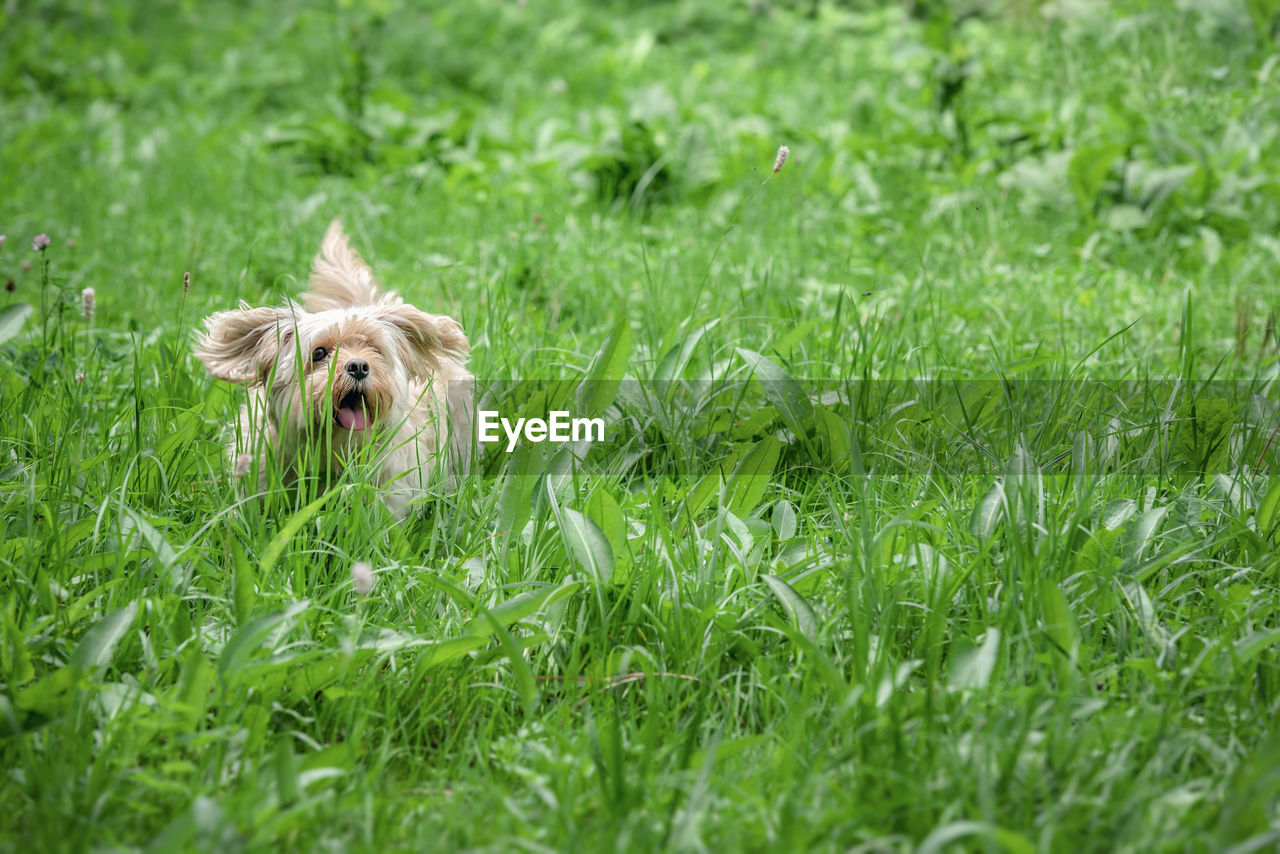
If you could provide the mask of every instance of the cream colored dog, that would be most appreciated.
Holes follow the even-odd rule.
[[[403,518],[411,501],[422,495],[431,473],[443,462],[454,473],[466,473],[471,451],[472,376],[464,367],[470,347],[457,322],[447,316],[429,314],[404,303],[394,292],[380,291],[368,266],[349,244],[340,222],[331,223],[312,266],[308,293],[280,308],[252,308],[244,302],[238,310],[219,312],[207,318],[196,354],[216,378],[253,386],[230,451],[241,474],[256,459],[263,488],[268,455],[274,455],[287,480],[295,478],[300,460],[310,454],[330,471],[342,471],[358,451],[367,450],[391,511]]]

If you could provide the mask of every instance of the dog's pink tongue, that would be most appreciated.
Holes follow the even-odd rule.
[[[367,420],[365,411],[362,402],[357,408],[343,407],[337,411],[337,416],[340,423],[345,429],[352,431],[364,431],[367,427]]]

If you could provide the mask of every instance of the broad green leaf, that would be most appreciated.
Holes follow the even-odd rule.
[[[1103,526],[1095,529],[1076,553],[1073,561],[1087,572],[1102,572],[1110,576],[1116,562],[1117,549],[1116,544],[1121,537],[1121,531]]]
[[[764,573],[759,577],[765,582],[804,636],[811,641],[816,642],[818,627],[818,621],[813,610],[806,600],[801,596],[786,582],[772,574]]]
[[[1234,646],[1234,652],[1237,662],[1241,664],[1248,664],[1261,653],[1268,648],[1280,644],[1280,628],[1273,628],[1254,632],[1236,642]]]
[[[784,499],[774,503],[772,515],[772,524],[778,541],[781,542],[792,539],[795,535],[797,528],[796,512],[794,505]]]
[[[1161,523],[1169,512],[1169,505],[1150,509],[1140,516],[1132,531],[1127,543],[1126,558],[1132,563],[1141,560],[1146,549],[1154,537]]]
[[[310,752],[300,758],[300,770],[304,773],[323,770],[348,769],[356,762],[359,749],[350,741],[340,741],[324,748]]]
[[[714,423],[708,425],[708,431],[700,435],[709,436],[719,432],[727,431],[730,438],[736,441],[752,441],[758,436],[762,434],[768,426],[780,416],[777,408],[771,405],[759,406],[755,411],[741,412],[736,413],[736,417],[727,424]]]
[[[491,624],[495,619],[500,626],[507,627],[576,592],[583,584],[579,581],[570,581],[558,586],[546,586],[517,595],[487,610],[483,609],[486,616],[478,617],[470,621],[467,626],[467,636],[486,637],[492,634]]]
[[[725,529],[723,536],[725,542],[732,544],[739,557],[745,559],[754,547],[755,537],[744,521],[732,513],[727,511],[722,511],[719,522]],[[752,520],[758,524],[764,524],[759,520]],[[770,529],[766,528],[762,533],[766,533]]]
[[[276,741],[274,755],[274,765],[276,789],[280,801],[285,805],[291,805],[298,800],[300,793],[297,778],[297,762],[289,741],[281,739]]]
[[[598,526],[608,541],[613,558],[613,568],[612,583],[624,585],[631,580],[632,557],[627,537],[627,522],[621,507],[605,487],[601,485],[595,489],[584,506],[585,515]]]
[[[1221,495],[1228,500],[1232,509],[1243,516],[1254,507],[1255,499],[1240,477],[1217,473],[1213,479],[1215,486]]]
[[[1054,658],[1060,681],[1060,687],[1068,683],[1078,658],[1080,636],[1078,626],[1065,595],[1057,584],[1046,578],[1041,583],[1041,595],[1044,618],[1044,629],[1054,648]]]
[[[353,656],[340,652],[330,652],[313,661],[307,663],[291,675],[287,682],[290,690],[300,696],[311,697],[318,691],[322,691],[342,679],[350,672],[352,667],[357,667],[373,655],[370,650],[358,650]]]
[[[151,551],[162,568],[171,585],[175,587],[185,587],[186,578],[179,564],[180,556],[161,533],[151,523],[130,507],[126,506],[122,508],[121,528],[123,542],[132,544],[135,532]]]
[[[821,446],[825,451],[825,461],[837,471],[857,475],[862,474],[861,461],[855,454],[855,445],[848,417],[842,416],[827,405],[817,404],[812,407],[816,433]]]
[[[1096,457],[1097,448],[1094,442],[1086,431],[1080,429],[1073,440],[1073,447],[1071,455],[1074,475],[1078,478],[1087,479],[1097,468],[1098,461]]]
[[[700,326],[688,334],[681,343],[674,346],[663,356],[654,372],[654,378],[659,395],[668,400],[675,381],[681,379],[696,348],[707,332],[720,322],[718,318]]]
[[[517,690],[521,698],[522,707],[526,718],[531,717],[536,710],[541,698],[535,679],[523,655],[523,649],[503,624],[491,613],[485,613],[492,631],[496,636],[511,666],[515,679]]]
[[[539,508],[538,500],[543,499],[551,501],[558,505],[566,502],[575,492],[574,486],[582,465],[582,457],[577,454],[573,445],[568,444],[557,446],[547,446],[547,453],[544,477],[541,482],[543,490],[535,493],[534,509]]]
[[[488,641],[487,637],[467,636],[438,642],[426,649],[418,662],[416,671],[418,678],[423,677],[428,669],[434,668],[458,659],[483,646]]]
[[[210,692],[216,673],[200,646],[192,644],[186,647],[182,655],[181,674],[173,695],[175,699],[189,709],[193,723],[206,709],[210,701]]]
[[[1164,642],[1164,634],[1157,620],[1155,606],[1143,586],[1135,582],[1129,582],[1121,585],[1121,589],[1126,599],[1132,608],[1139,626],[1148,639],[1155,645]]]
[[[21,331],[26,319],[33,311],[32,305],[24,303],[17,303],[0,309],[0,344],[7,342]]]
[[[684,509],[682,520],[686,513],[688,517],[697,516],[710,502],[723,482],[725,477],[724,473],[720,468],[716,468],[706,474],[690,489],[685,494],[683,499]]]
[[[1197,232],[1199,236],[1205,260],[1205,266],[1209,268],[1216,267],[1222,255],[1223,245],[1222,237],[1216,229],[1202,225],[1197,227]]]
[[[1108,529],[1117,529],[1136,514],[1138,506],[1136,500],[1126,498],[1109,501],[1104,507],[1100,519],[1101,527]]]
[[[35,674],[26,640],[17,624],[6,610],[3,614],[3,628],[4,642],[8,648],[7,663],[8,667],[4,678],[10,689],[34,678]]]
[[[725,489],[726,497],[725,506],[734,514],[745,518],[756,508],[771,480],[781,452],[781,443],[775,436],[768,436],[755,445],[734,470],[727,480]]]
[[[1177,410],[1173,427],[1172,446],[1170,450],[1171,460],[1190,473],[1218,473],[1228,464],[1228,443],[1235,417],[1232,404],[1228,400],[1218,397],[1200,397],[1183,400]]]
[[[428,670],[459,659],[484,646],[495,633],[495,627],[506,628],[551,604],[570,595],[582,587],[581,581],[569,581],[557,587],[549,586],[526,592],[487,610],[477,606],[481,613],[467,624],[467,635],[434,643],[423,652],[416,665],[416,678],[423,678]]]
[[[70,659],[69,666],[75,674],[88,674],[107,666],[118,644],[132,625],[139,609],[137,600],[105,616],[86,632]]]
[[[12,703],[7,696],[0,694],[0,737],[8,737],[20,734],[24,730],[18,718]]]
[[[702,749],[693,754],[691,761],[686,764],[690,767],[697,767],[703,765],[711,758],[718,762],[722,762],[729,758],[743,753],[749,750],[766,745],[769,741],[764,734],[752,734],[722,742],[712,747]]]
[[[1273,477],[1271,485],[1257,509],[1256,516],[1258,533],[1265,537],[1269,537],[1276,532],[1277,512],[1280,508],[1280,477]]]
[[[156,445],[156,454],[163,461],[167,462],[171,460],[177,455],[185,451],[185,447],[189,444],[203,425],[204,421],[201,416],[202,404],[192,409],[182,412],[175,421],[174,428],[170,433],[159,440]]]
[[[570,508],[560,508],[558,515],[562,537],[567,548],[581,566],[598,582],[604,583],[610,580],[614,566],[614,557],[608,540],[598,526],[584,515]]]
[[[1004,505],[1005,496],[1003,482],[996,482],[987,491],[975,506],[970,519],[970,531],[976,539],[987,540],[992,536]]]
[[[1121,232],[1131,231],[1143,228],[1150,224],[1151,218],[1145,211],[1134,205],[1118,204],[1106,209],[1102,218],[1105,226],[1111,230]]]
[[[495,534],[503,550],[510,547],[512,539],[522,530],[530,515],[534,491],[544,462],[544,455],[533,445],[522,443],[513,451],[507,464],[498,501]]]
[[[1142,164],[1140,169],[1135,169],[1127,180],[1135,186],[1137,204],[1144,209],[1150,209],[1158,207],[1201,168],[1194,164],[1186,164],[1168,167],[1152,167]]]
[[[732,472],[752,449],[743,445],[735,449],[728,457],[700,479],[694,486],[686,491],[683,497],[682,521],[695,516],[708,506]]]
[[[180,813],[161,830],[151,841],[144,850],[148,854],[163,854],[167,852],[189,850],[193,839],[201,835],[212,839],[227,826],[221,808],[213,799],[198,795],[193,801],[190,809]]]
[[[1039,468],[1032,456],[1020,442],[1011,454],[1006,467],[1006,475],[1007,479],[1026,478],[1037,478],[1040,474]],[[1015,485],[1022,482],[1014,480]]]
[[[256,651],[274,631],[291,627],[310,607],[309,601],[302,600],[292,603],[282,611],[257,617],[236,629],[223,648],[217,662],[217,670],[220,677],[224,682],[235,681],[230,678],[242,669]]]
[[[1117,144],[1096,145],[1079,148],[1072,156],[1067,169],[1069,181],[1081,214],[1088,215],[1093,212],[1103,184],[1112,171],[1115,161],[1124,154],[1126,146]]]
[[[1008,461],[1004,481],[1005,505],[1009,512],[1008,520],[1013,527],[1027,535],[1044,527],[1044,482],[1038,466],[1029,451],[1019,442]]]
[[[770,344],[770,348],[780,356],[785,359],[789,357],[791,352],[798,343],[811,335],[813,331],[825,318],[818,317],[795,326]]]
[[[1143,562],[1129,566],[1127,570],[1129,576],[1134,582],[1142,583],[1165,568],[1194,554],[1208,551],[1216,544],[1212,539],[1201,542],[1194,540],[1188,540],[1176,546],[1165,549]]]
[[[997,662],[1001,637],[1000,631],[994,627],[986,629],[985,639],[980,646],[974,646],[963,639],[956,642],[953,646],[949,675],[949,688],[954,691],[963,690],[980,690],[986,688],[989,683]]]
[[[257,599],[257,579],[252,566],[239,542],[233,541],[229,547],[234,568],[233,585],[233,597],[234,611],[238,624],[243,624],[251,618]]]
[[[620,382],[625,374],[627,361],[630,354],[632,340],[629,322],[624,319],[617,324],[596,356],[590,369],[579,390],[578,409],[586,417],[597,417],[603,414],[613,402],[617,395]]]
[[[56,716],[66,708],[70,691],[78,681],[77,675],[70,666],[59,668],[19,690],[15,699],[15,705],[20,711],[33,712],[48,717]]]
[[[924,839],[917,850],[917,854],[938,854],[958,850],[984,850],[980,845],[967,846],[959,844],[961,840],[972,837],[977,837],[996,843],[1005,854],[1034,854],[1036,847],[1025,837],[1015,832],[987,822],[965,820],[953,822],[935,829]]]
[[[785,423],[796,435],[801,440],[813,424],[813,413],[811,401],[796,381],[782,368],[761,354],[742,348],[736,348],[737,352],[751,368],[756,378],[761,384],[766,397],[777,408]]]

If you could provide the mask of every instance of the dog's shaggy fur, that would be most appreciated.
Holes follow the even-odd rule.
[[[446,316],[429,314],[403,302],[395,293],[380,290],[368,266],[350,245],[339,221],[332,222],[313,263],[308,293],[282,307],[254,308],[243,302],[238,310],[219,312],[207,318],[196,354],[216,378],[252,385],[250,401],[243,409],[230,452],[233,460],[256,459],[265,476],[267,454],[274,455],[287,478],[294,478],[301,451],[316,454],[331,471],[341,471],[358,449],[368,448],[377,464],[377,484],[385,489],[387,507],[402,518],[413,499],[420,496],[436,464],[446,462],[454,473],[464,473],[470,455],[472,376],[465,368],[470,346],[458,323]]]

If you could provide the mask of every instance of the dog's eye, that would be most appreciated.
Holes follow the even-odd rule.
[[[328,356],[328,350],[323,347],[319,347],[314,350],[311,356],[312,361],[317,363],[322,361]]]

